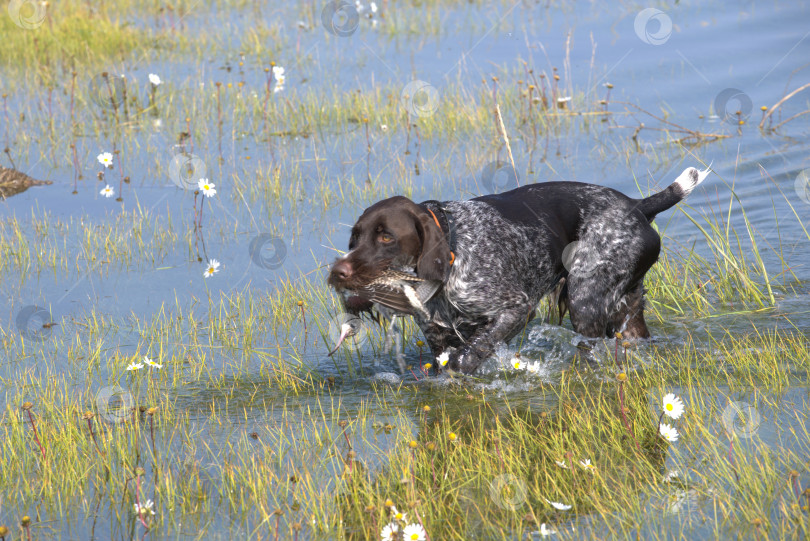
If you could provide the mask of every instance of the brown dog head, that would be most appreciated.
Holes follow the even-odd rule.
[[[337,290],[355,290],[368,284],[389,268],[414,270],[417,276],[424,279],[444,281],[448,275],[451,258],[451,251],[444,234],[430,213],[404,196],[396,196],[377,203],[366,209],[352,228],[348,253],[333,264],[327,283]],[[353,308],[351,304],[347,298],[347,308]]]

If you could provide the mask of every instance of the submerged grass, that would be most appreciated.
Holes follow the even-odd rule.
[[[597,369],[574,365],[557,384],[533,383],[531,393],[499,398],[468,381],[445,387],[375,384],[365,404],[347,411],[340,398],[342,386],[357,386],[353,379],[307,380],[281,394],[268,393],[267,381],[202,377],[177,359],[163,358],[164,370],[128,375],[130,385],[95,389],[93,369],[83,385],[42,366],[37,376],[29,372],[4,378],[2,384],[9,392],[0,420],[2,478],[5,508],[24,513],[35,498],[43,523],[66,505],[113,514],[125,523],[138,520],[132,505],[147,498],[154,501],[156,515],[145,517],[147,526],[168,534],[189,522],[217,537],[212,520],[234,524],[232,529],[272,539],[290,538],[298,529],[305,538],[373,539],[391,519],[389,503],[424,525],[432,539],[515,539],[547,525],[565,538],[659,538],[664,528],[701,529],[676,520],[702,499],[714,502],[715,514],[704,517],[725,532],[755,528],[762,537],[806,536],[808,527],[804,486],[810,482],[806,396],[779,398],[795,380],[783,372],[786,365],[797,379],[806,378],[808,363],[803,336],[777,331],[718,339],[708,352],[691,346],[676,356],[671,349],[645,353],[643,371],[619,371],[639,360],[634,351]],[[753,448],[735,425],[728,423],[731,399],[756,388],[751,400],[759,414],[781,427],[778,448]],[[675,423],[682,437],[672,445],[656,433],[662,396],[682,388],[687,413]],[[182,392],[170,392],[173,370],[189,381]],[[549,501],[572,506],[570,510],[556,510]],[[108,393],[109,402],[99,402],[97,393]]]
[[[203,286],[149,309],[149,318],[85,310],[32,337],[11,326],[0,329],[2,352],[0,445],[0,525],[13,523],[15,539],[29,533],[16,526],[24,514],[35,518],[24,527],[43,539],[78,509],[92,532],[100,516],[135,534],[187,535],[189,528],[210,538],[317,539],[374,539],[391,519],[390,503],[424,526],[432,539],[515,539],[547,527],[570,539],[704,537],[802,538],[810,534],[807,396],[797,392],[810,370],[805,334],[776,329],[702,331],[681,343],[636,348],[611,340],[594,349],[594,363],[556,358],[566,366],[547,378],[503,370],[492,379],[444,382],[426,378],[419,366],[431,360],[413,323],[404,324],[403,348],[416,380],[387,378],[371,365],[390,362],[383,330],[372,325],[362,349],[345,348],[324,364],[324,352],[332,347],[340,307],[316,270],[284,268],[274,290],[258,295],[254,283],[215,294]],[[52,8],[40,29],[26,32],[0,16],[0,65],[33,67],[12,83],[4,135],[17,159],[74,164],[77,187],[98,184],[81,179],[99,146],[117,149],[139,186],[167,185],[168,153],[178,147],[203,156],[213,177],[230,183],[229,201],[206,205],[206,235],[226,243],[243,244],[260,229],[284,237],[291,244],[335,232],[328,213],[340,207],[357,207],[396,193],[412,196],[421,169],[451,179],[460,195],[490,189],[457,173],[459,155],[472,172],[512,151],[529,159],[522,180],[534,182],[569,139],[588,137],[598,154],[630,162],[639,153],[659,165],[686,154],[681,138],[701,136],[664,121],[658,145],[638,143],[639,128],[617,124],[629,114],[601,95],[574,90],[566,69],[535,70],[523,63],[478,84],[450,83],[439,89],[436,112],[423,118],[403,111],[402,85],[386,84],[353,93],[325,84],[309,88],[305,75],[323,68],[312,58],[304,58],[282,93],[273,93],[267,74],[282,44],[295,36],[274,23],[251,29],[228,44],[217,36],[194,39],[181,32],[180,20],[200,15],[193,0],[142,5],[132,0],[114,0],[99,6],[68,0]],[[693,245],[665,235],[663,256],[648,275],[648,315],[660,325],[712,318],[772,311],[794,277],[781,245],[767,245],[740,206],[744,229],[734,230],[731,212],[741,203],[732,189],[727,211],[687,215],[699,234]],[[162,269],[165,262],[202,260],[196,230],[157,209],[137,207],[106,219],[57,217],[47,213],[0,218],[0,271],[25,293],[43,281],[115,275]],[[184,51],[225,52],[213,79],[165,80],[156,92],[128,74],[126,110],[110,110],[88,85],[102,68],[159,50],[172,59]],[[390,37],[442,33],[441,0],[391,7],[381,32]],[[682,394],[688,410],[676,423],[681,440],[670,445],[657,433],[661,397],[670,392]],[[761,425],[766,449],[735,424],[746,399],[773,425]],[[319,25],[319,5],[297,6],[310,30]],[[203,9],[259,7],[246,0],[204,2]],[[375,172],[369,164],[374,154],[394,157]],[[163,367],[126,370],[147,356]],[[154,501],[154,514],[134,512],[146,499]],[[340,164],[342,182],[335,182],[327,162]],[[236,208],[239,225],[217,217]],[[621,129],[636,131],[630,139],[610,136]],[[127,22],[134,11],[155,21]],[[94,68],[60,79],[83,63]],[[766,263],[775,257],[783,270],[776,274]],[[571,510],[556,510],[550,501],[571,505]]]

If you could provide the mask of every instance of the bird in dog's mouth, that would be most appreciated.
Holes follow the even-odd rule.
[[[387,317],[418,314],[429,319],[430,314],[424,304],[433,297],[441,286],[441,281],[423,279],[410,272],[392,269],[388,269],[366,285],[353,290],[343,289],[339,291],[343,297],[345,309],[352,315],[341,326],[341,331],[336,346],[328,355],[334,354],[347,338],[354,336],[359,332],[361,323],[359,315],[362,312],[370,312],[375,307],[383,316]]]

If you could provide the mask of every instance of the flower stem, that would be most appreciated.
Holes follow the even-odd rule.
[[[631,428],[628,420],[625,413],[624,403],[624,399],[623,382],[619,381],[619,393],[620,411],[623,422],[627,430],[634,442],[638,451],[640,451],[640,446],[636,440]]]
[[[38,437],[38,432],[32,415],[29,409],[27,412],[34,434],[34,437],[36,442],[40,449],[42,455],[43,461],[46,457],[43,445],[41,443]]]

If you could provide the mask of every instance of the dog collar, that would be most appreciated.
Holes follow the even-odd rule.
[[[432,201],[423,203],[426,210],[430,213],[433,218],[435,223],[446,239],[450,248],[450,258],[449,265],[452,266],[455,260],[455,254],[454,250],[456,241],[456,234],[452,211],[450,211],[439,203],[440,202]],[[434,205],[441,213],[447,228],[447,234],[445,234],[444,230],[435,212],[431,209],[429,205]]]

